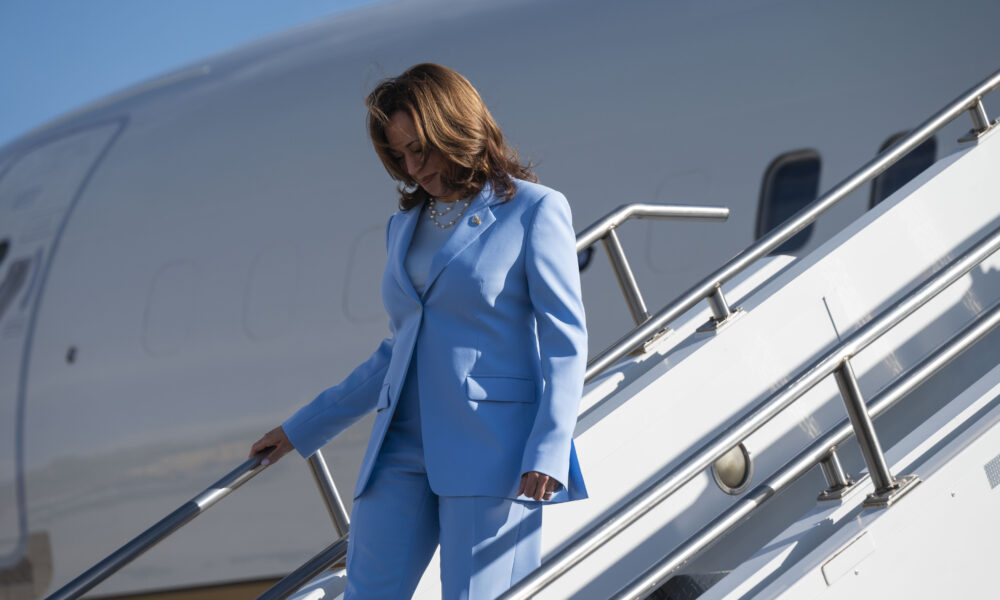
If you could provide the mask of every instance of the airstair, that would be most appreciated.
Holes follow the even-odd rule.
[[[547,509],[542,565],[502,598],[718,598],[854,596],[927,586],[926,578],[899,581],[909,568],[933,569],[946,562],[957,574],[987,572],[986,555],[972,543],[978,528],[997,526],[994,490],[1000,482],[1000,338],[994,329],[1000,322],[1000,142],[981,99],[1000,85],[1000,71],[965,93],[813,203],[653,315],[649,313],[618,237],[618,229],[631,218],[719,220],[728,215],[724,208],[627,204],[578,235],[578,251],[603,242],[637,327],[590,361],[575,439],[592,498]],[[965,112],[974,124],[959,150],[943,158],[813,252],[796,260],[770,252]],[[342,588],[349,519],[320,453],[309,461],[341,537],[260,598],[334,598]],[[187,504],[48,598],[75,599],[264,469],[253,457]],[[435,558],[414,597],[440,598]],[[969,596],[990,588],[988,577],[966,583]]]

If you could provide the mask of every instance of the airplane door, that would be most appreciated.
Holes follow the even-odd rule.
[[[28,528],[23,485],[25,400],[28,392],[26,377],[31,356],[32,336],[48,270],[74,206],[100,161],[124,126],[124,120],[84,128],[49,139],[14,156],[0,172],[0,572],[24,561],[28,542]]]

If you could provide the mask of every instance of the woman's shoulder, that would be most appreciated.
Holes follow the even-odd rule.
[[[516,192],[515,197],[519,197],[528,201],[538,201],[549,195],[557,195],[561,196],[562,194],[553,188],[534,182],[518,179],[514,179],[516,187]]]
[[[544,203],[549,205],[564,206],[568,208],[568,203],[564,195],[560,192],[550,187],[538,183],[515,179],[516,189],[516,193],[512,201],[522,205],[526,208],[539,206]]]

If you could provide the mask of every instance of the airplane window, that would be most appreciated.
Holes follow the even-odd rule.
[[[902,158],[880,175],[873,180],[872,184],[869,208],[873,207],[888,197],[936,161],[937,139],[932,136]],[[892,136],[881,145],[879,153],[884,151],[909,132],[901,132]]]
[[[763,182],[756,231],[756,239],[760,238],[782,224],[800,210],[817,199],[820,173],[820,157],[814,150],[800,150],[783,154],[776,158],[767,169]],[[811,224],[774,250],[772,254],[791,253],[805,245],[812,233],[813,225]]]
[[[9,240],[5,239],[0,242],[0,265],[2,265],[4,260],[5,259],[9,249]]]

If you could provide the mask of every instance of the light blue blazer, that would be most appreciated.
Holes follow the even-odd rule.
[[[404,268],[404,259],[421,212],[418,208],[394,213],[387,225],[387,264],[382,285],[382,300],[390,318],[391,336],[341,383],[326,390],[282,425],[297,451],[306,458],[373,408],[377,413],[355,491],[356,498],[364,491],[416,351],[424,458],[431,491],[442,496],[486,496],[514,498],[523,472],[539,470],[564,485],[551,502],[584,499],[587,495],[572,440],[584,378],[587,342],[574,235],[569,206],[563,195],[542,185],[516,180],[517,194],[506,203],[487,187],[476,196],[452,234],[433,257],[424,294],[418,295]]]

